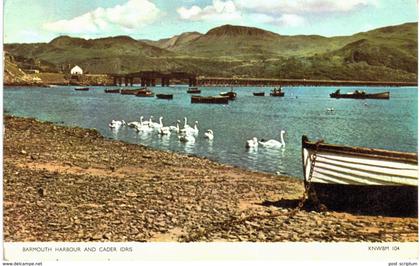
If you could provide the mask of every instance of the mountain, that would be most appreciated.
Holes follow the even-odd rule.
[[[198,32],[186,32],[179,35],[176,35],[170,38],[167,38],[156,41],[146,40],[142,40],[146,43],[164,49],[170,49],[177,46],[193,41],[201,36],[202,36],[202,34]]]
[[[26,62],[38,60],[45,66],[55,66],[57,72],[65,66],[77,64],[90,73],[126,73],[144,70],[177,71],[186,71],[209,76],[231,76],[279,78],[381,80],[398,81],[417,81],[417,23],[407,23],[401,25],[385,27],[348,36],[326,37],[315,35],[304,35],[288,36],[252,27],[225,25],[211,29],[207,33],[189,32],[156,41],[144,40],[136,40],[127,36],[120,36],[90,40],[61,36],[48,43],[22,44],[5,44],[4,49],[16,58]]]

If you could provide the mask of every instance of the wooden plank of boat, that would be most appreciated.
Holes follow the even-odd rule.
[[[339,99],[340,98],[362,99],[386,99],[384,100],[390,99],[390,92],[372,93],[367,93],[363,91],[362,92],[358,91],[353,92],[349,93],[341,94],[338,89],[336,92],[330,94],[330,97]]]
[[[73,90],[80,91],[87,91],[90,89],[87,87],[83,87],[85,88],[76,88]]]
[[[228,92],[222,92],[221,91],[220,96],[229,97],[229,100],[235,100],[237,95],[237,93],[232,91]]]
[[[253,95],[256,96],[265,96],[265,92],[253,92]]]
[[[105,89],[104,92],[107,93],[120,93],[121,91],[121,89]]]
[[[156,97],[159,99],[165,99],[169,100],[173,99],[173,94],[156,94]]]
[[[229,102],[229,97],[225,96],[191,96],[191,103],[197,103],[216,104],[228,104]]]
[[[357,205],[358,210],[366,210],[373,209],[379,212],[386,212],[406,214],[414,214],[417,210],[418,168],[417,154],[360,147],[354,147],[328,144],[322,143],[318,145],[302,136],[302,154],[304,178],[305,183],[309,182],[314,152],[316,156],[310,181],[311,189],[322,203],[333,209],[348,209]]]
[[[190,87],[189,89],[188,87],[187,93],[193,93],[191,94],[196,93],[201,93],[201,90],[196,87]]]

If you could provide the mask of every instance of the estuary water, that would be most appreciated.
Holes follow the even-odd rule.
[[[76,91],[70,86],[43,88],[8,87],[4,89],[4,108],[6,112],[17,116],[30,117],[66,125],[88,128],[95,128],[106,137],[144,145],[160,149],[203,156],[220,162],[254,170],[281,174],[302,178],[301,147],[301,137],[306,134],[311,140],[322,139],[329,143],[413,152],[417,152],[417,125],[418,117],[417,108],[418,100],[417,87],[390,88],[386,87],[365,88],[368,93],[391,91],[391,100],[379,100],[331,99],[328,94],[335,91],[336,87],[284,87],[285,97],[268,97],[271,88],[238,87],[233,89],[238,93],[237,99],[226,105],[190,104],[190,95],[186,93],[186,86],[152,88],[154,93],[169,93],[174,95],[174,99],[170,101],[153,98],[143,98],[130,95],[110,94],[104,93],[104,87],[91,87],[91,91]],[[157,123],[158,119],[162,115],[164,126],[175,125],[177,120],[187,117],[189,125],[193,126],[195,121],[199,122],[199,134],[194,145],[180,143],[176,134],[164,138],[156,134],[139,134],[131,128],[122,128],[117,131],[109,130],[108,123],[112,120],[139,121],[141,114],[147,120],[151,115]],[[286,144],[285,149],[273,150],[261,148],[257,150],[246,150],[245,141],[253,137],[280,140],[280,130],[287,131],[284,137]],[[230,88],[201,88],[202,96],[217,95],[221,92],[230,90]],[[214,141],[208,141],[203,135],[206,129],[214,130]],[[350,87],[340,87],[342,93],[354,91],[362,88]],[[266,97],[256,97],[251,93],[260,91],[266,92]],[[335,108],[332,112],[326,108]]]

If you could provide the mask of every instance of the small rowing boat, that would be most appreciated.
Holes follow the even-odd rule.
[[[196,87],[189,87],[187,91],[187,93],[196,94],[202,93],[201,92],[201,90]]]
[[[372,212],[389,213],[400,215],[412,215],[417,213],[418,169],[417,153],[410,153],[368,148],[336,145],[319,142],[310,142],[307,137],[302,136],[302,154],[304,178],[305,185],[310,187],[309,200],[324,204],[330,209],[343,210],[354,209],[358,211],[366,210]]]
[[[83,87],[85,88],[76,88],[73,90],[78,91],[87,91],[90,89],[87,87]]]
[[[253,95],[256,96],[265,96],[265,92],[253,92]]]
[[[283,97],[285,93],[283,92],[281,88],[276,88],[271,91],[270,96],[277,97]]]
[[[156,97],[159,99],[163,99],[172,100],[173,98],[173,94],[156,94]]]
[[[339,99],[340,98],[362,99],[389,99],[390,97],[390,92],[372,93],[367,93],[364,91],[355,90],[354,92],[342,94],[340,92],[340,88],[333,93],[330,94],[330,97]]]
[[[216,104],[228,104],[229,102],[229,97],[227,96],[206,96],[208,97],[200,96],[192,96],[191,99],[191,103],[197,103]]]

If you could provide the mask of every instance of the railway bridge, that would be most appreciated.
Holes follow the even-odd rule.
[[[183,81],[191,87],[194,86],[251,86],[255,87],[272,86],[344,86],[391,86],[395,87],[406,86],[417,86],[418,82],[375,81],[340,80],[322,80],[300,79],[278,79],[256,78],[243,78],[233,77],[229,78],[225,77],[212,77],[198,76],[197,74],[185,72],[169,72],[147,71],[142,71],[126,74],[111,74],[114,81],[114,85],[118,85],[133,86],[135,79],[137,79],[141,86],[155,86],[160,79],[161,86],[169,86],[172,79]]]

